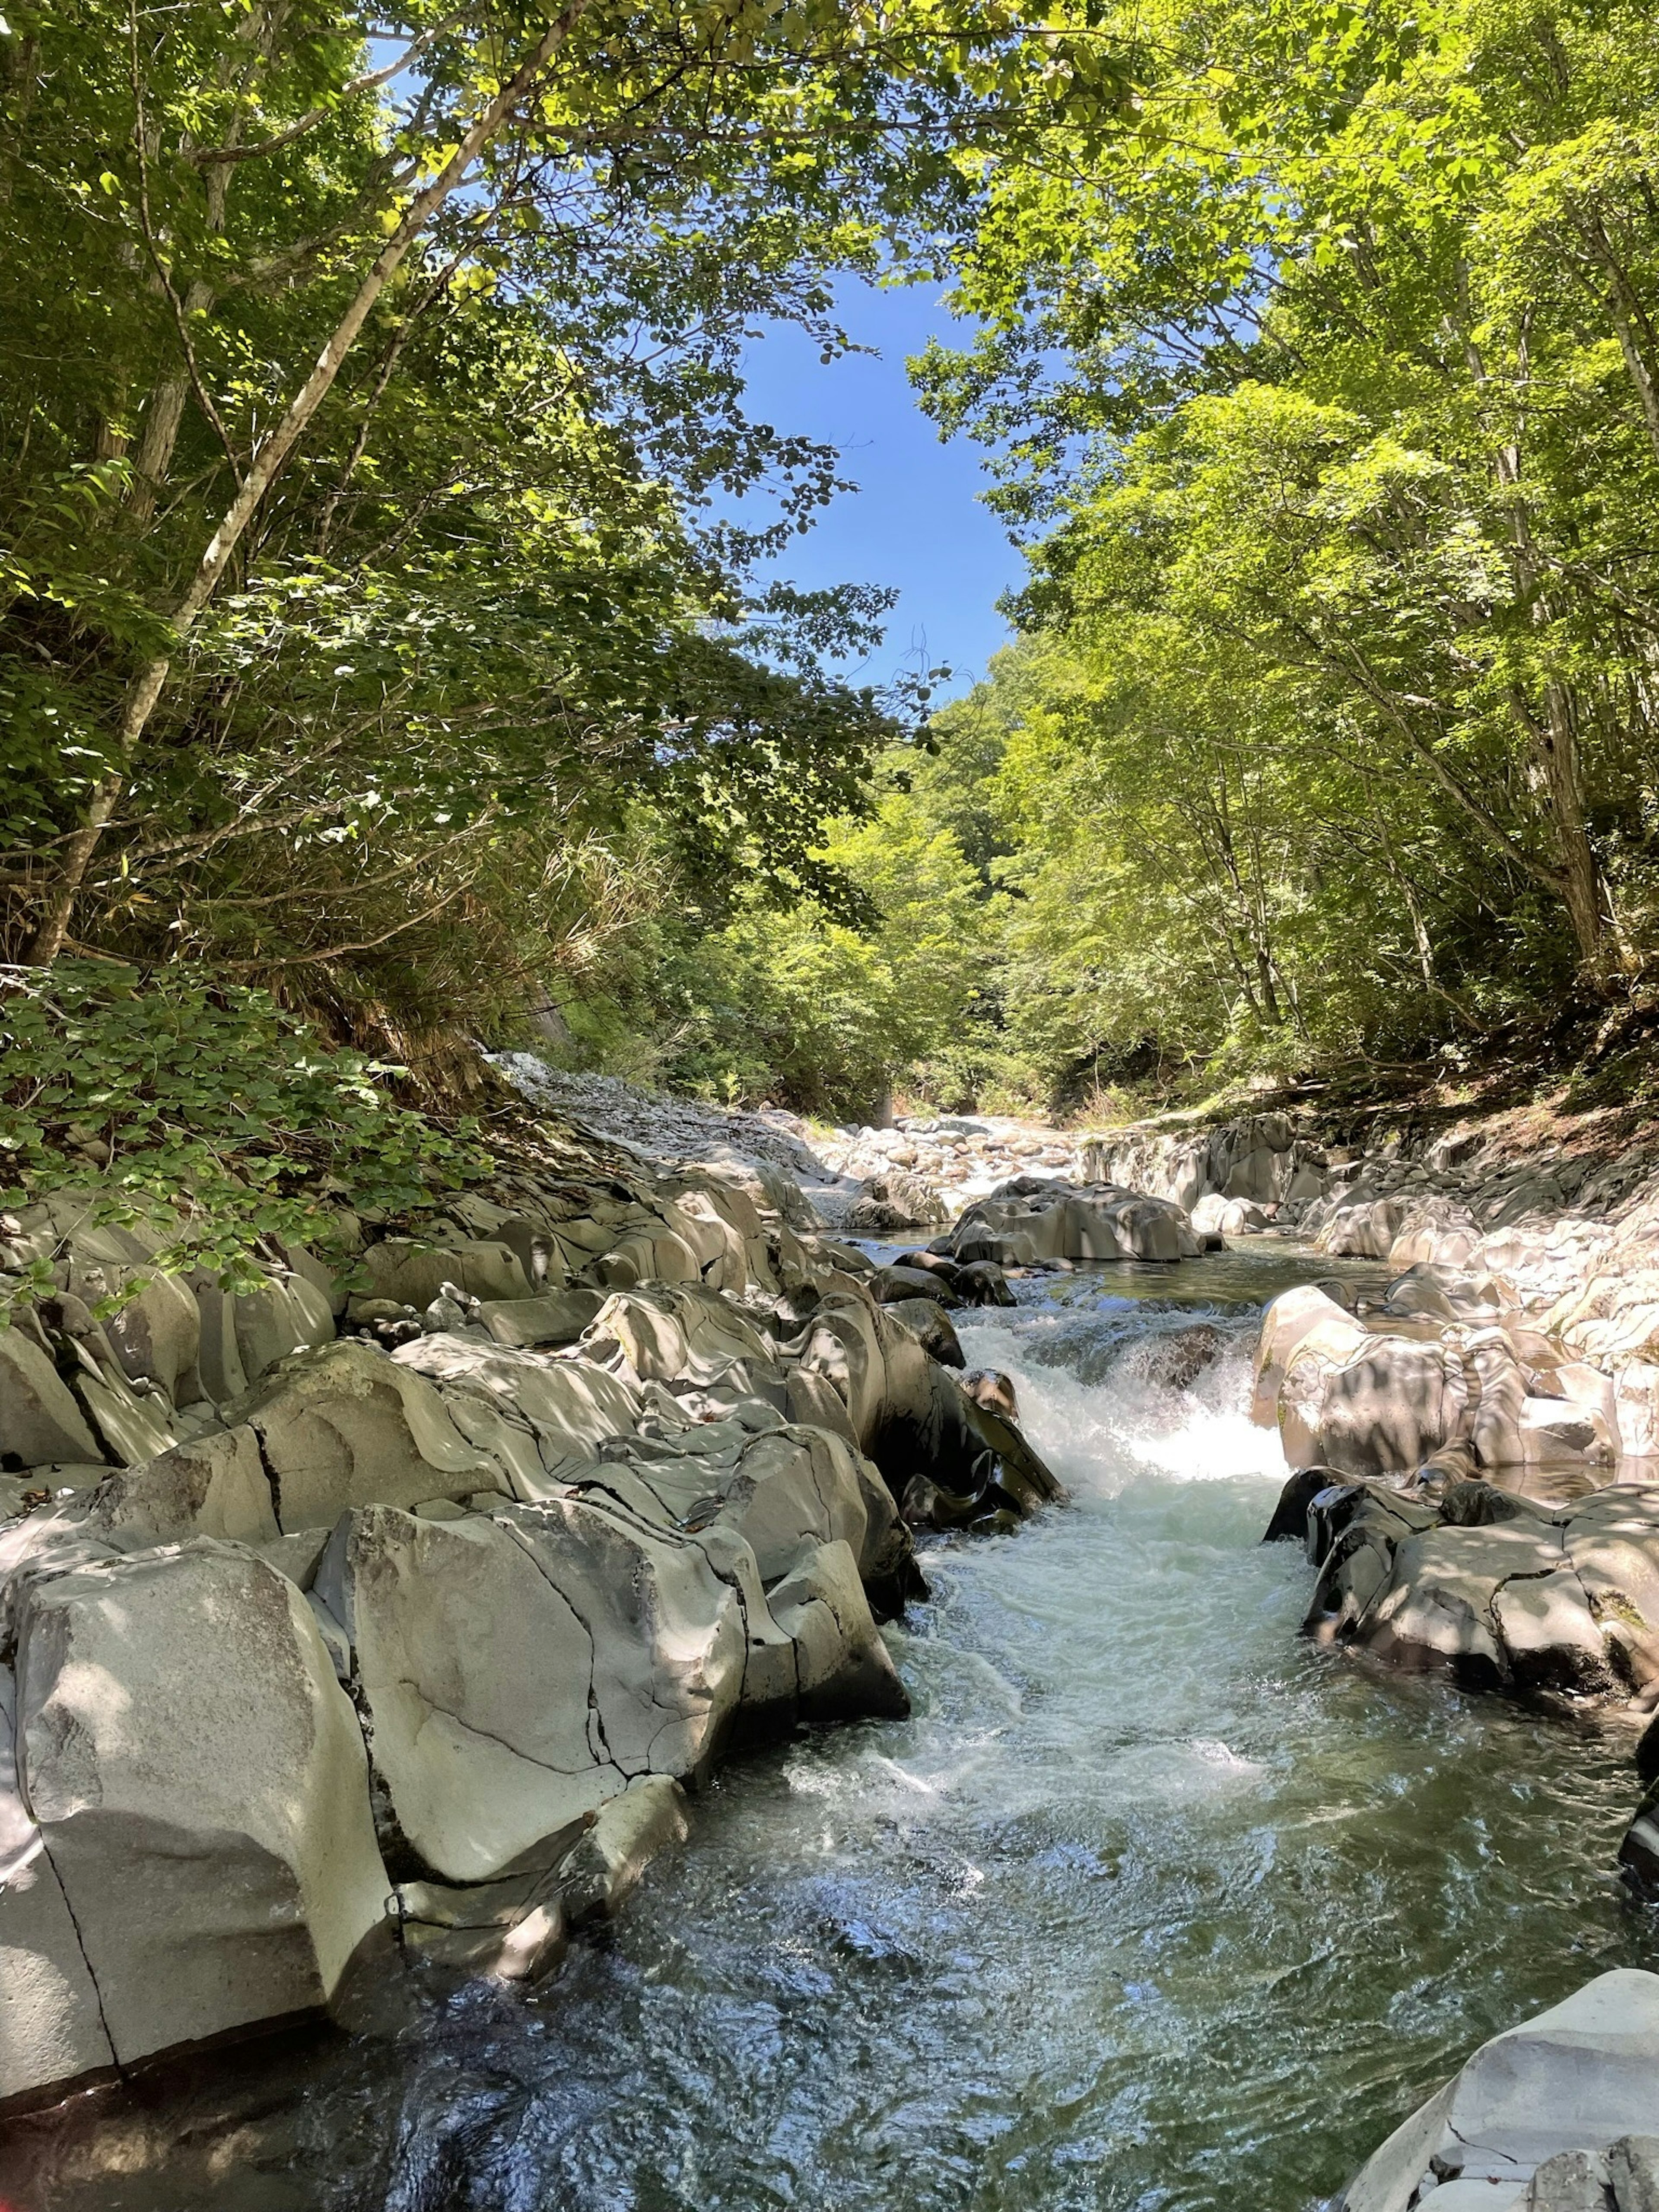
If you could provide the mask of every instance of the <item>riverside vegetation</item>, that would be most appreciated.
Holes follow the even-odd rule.
[[[1650,11],[1475,0],[1116,9],[1108,0],[575,0],[363,10],[345,0],[27,1],[0,21],[0,2094],[14,2112],[371,1990],[529,1986],[684,1832],[728,1753],[909,1706],[890,1626],[926,1592],[922,1561],[969,1537],[1012,1534],[1066,1491],[1023,1413],[1022,1325],[1103,1268],[1167,1290],[1227,1238],[1263,1234],[1255,1413],[1288,1480],[1269,1530],[1308,1548],[1314,1650],[1529,1702],[1587,1730],[1626,1729],[1659,1701],[1659,1212],[1643,1048],[1658,1000],[1659,36]],[[839,458],[750,416],[743,356],[758,329],[788,322],[837,354],[840,280],[946,281],[964,340],[913,365],[919,400],[945,432],[985,441],[994,503],[1028,545],[1014,642],[969,696],[934,710],[939,671],[865,685],[890,599],[756,580],[842,484]],[[1486,2049],[1352,2185],[1349,2211],[1650,2209],[1659,2189],[1658,2014],[1640,1928],[1568,2003]],[[583,1080],[643,1077],[728,1112],[666,1109],[644,1150],[593,1126]],[[1184,1403],[1233,1342],[1221,1316],[1136,1347],[1136,1382]],[[1642,1736],[1620,1861],[1637,1890],[1659,1887],[1659,1753]],[[986,1110],[1185,1105],[1157,1127],[1066,1132],[988,1121]],[[1532,1115],[1534,1060],[1583,1117]]]

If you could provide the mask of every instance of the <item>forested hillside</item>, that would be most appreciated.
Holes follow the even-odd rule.
[[[1468,5],[1423,14],[1293,5],[1139,15],[1143,123],[1090,164],[1009,165],[997,177],[957,295],[983,323],[976,344],[921,362],[917,381],[939,422],[994,447],[999,505],[1030,538],[1031,581],[1015,610],[1022,635],[985,684],[936,719],[938,755],[882,812],[895,848],[943,832],[978,936],[967,997],[929,1045],[951,1081],[1038,1097],[1158,1076],[1166,1084],[1469,1051],[1503,1030],[1644,1000],[1656,942],[1655,510],[1659,496],[1659,203],[1654,198],[1658,43],[1647,10]],[[895,961],[910,940],[908,914],[887,941]]]
[[[1504,1027],[1640,1008],[1659,932],[1653,693],[1659,499],[1659,30],[1637,5],[1252,6],[760,3],[362,11],[347,0],[127,9],[47,3],[12,12],[0,41],[0,480],[3,480],[3,951],[51,1036],[120,1035],[131,989],[216,1036],[289,1020],[370,1056],[328,1063],[348,1091],[393,1059],[435,1082],[463,1044],[520,1042],[725,1097],[861,1111],[893,1080],[947,1104],[1062,1099],[1125,1080],[1172,1087],[1474,1048]],[[811,595],[753,580],[842,480],[838,457],[744,410],[743,346],[780,319],[838,352],[831,286],[844,273],[948,281],[964,337],[915,365],[919,398],[943,433],[985,441],[993,498],[1030,554],[1015,643],[975,691],[927,720],[927,686],[880,692],[844,680],[881,634],[880,579]],[[108,1143],[106,1102],[35,1057],[11,1085],[23,1149]]]

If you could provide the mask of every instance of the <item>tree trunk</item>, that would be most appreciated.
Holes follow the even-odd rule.
[[[1608,927],[1600,872],[1586,828],[1571,703],[1560,686],[1552,681],[1547,687],[1547,729],[1540,732],[1540,749],[1548,787],[1553,821],[1561,860],[1564,896],[1575,935],[1582,969],[1595,988],[1604,988],[1607,979]]]

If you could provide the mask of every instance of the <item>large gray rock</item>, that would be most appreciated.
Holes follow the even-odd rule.
[[[120,1540],[124,1546],[151,1546],[199,1535],[255,1544],[275,1542],[280,1534],[274,1512],[271,1487],[253,1428],[243,1425],[179,1444],[135,1468],[125,1469],[105,1480],[88,1507],[84,1522],[88,1530]]]
[[[1264,1310],[1255,1357],[1255,1383],[1251,1417],[1260,1425],[1271,1427],[1279,1425],[1280,1400],[1291,1367],[1300,1358],[1316,1364],[1319,1373],[1338,1370],[1363,1346],[1367,1333],[1353,1315],[1316,1284],[1298,1285],[1273,1300]],[[1311,1456],[1300,1464],[1322,1464]]]
[[[566,1835],[630,1779],[653,1771],[678,1778],[706,1772],[738,1704],[747,1639],[738,1597],[695,1540],[629,1515],[611,1498],[575,1496],[452,1522],[427,1522],[386,1507],[366,1508],[343,1521],[317,1575],[316,1591],[349,1637],[377,1777],[385,1794],[384,1832],[392,1857],[448,1882],[476,1882],[498,1875],[537,1844]]]
[[[31,1582],[20,1605],[15,1740],[20,1793],[35,1823],[22,1852],[40,1879],[0,1891],[0,1945],[23,1954],[12,1971],[33,1994],[34,2032],[15,2031],[4,2094],[18,2094],[103,2062],[97,2033],[84,2015],[84,1976],[95,1984],[97,2016],[114,2060],[124,2065],[171,2047],[326,2004],[356,1948],[380,1921],[388,1884],[374,1843],[362,1735],[305,1600],[293,1584],[249,1550],[198,1539],[179,1549],[147,1553]],[[73,1918],[73,1946],[60,1942],[44,1868],[49,1865]]]
[[[916,1297],[890,1302],[886,1308],[889,1316],[911,1330],[931,1357],[942,1364],[959,1369],[965,1367],[965,1357],[955,1328],[943,1306],[933,1298]]]
[[[820,1547],[805,1564],[768,1593],[772,1618],[796,1647],[798,1705],[802,1717],[811,1721],[836,1721],[871,1716],[901,1719],[910,1713],[910,1701],[872,1620],[852,1550],[840,1540]]]
[[[1325,1640],[1352,1641],[1401,1666],[1447,1669],[1470,1687],[1552,1692],[1582,1697],[1627,1696],[1659,1680],[1659,1489],[1620,1483],[1554,1508],[1534,1504],[1485,1480],[1450,1481],[1438,1504],[1376,1484],[1351,1481],[1286,1501],[1287,1510],[1305,1512],[1310,1553],[1322,1571],[1306,1627]]]
[[[686,1838],[690,1830],[686,1797],[678,1784],[665,1776],[648,1776],[635,1782],[602,1808],[579,1842],[560,1863],[557,1878],[565,1917],[571,1926],[614,1917],[653,1860]]]
[[[914,1525],[1002,1526],[1064,1496],[1063,1487],[1014,1425],[972,1401],[952,1374],[927,1355],[915,1335],[866,1299],[839,1295],[825,1298],[792,1352],[803,1369],[822,1374],[847,1407],[858,1448],[877,1464]],[[919,1480],[928,1485],[927,1510],[917,1507],[910,1486]]]
[[[408,1506],[436,1497],[463,1498],[477,1492],[508,1491],[507,1478],[497,1461],[465,1440],[437,1391],[410,1367],[360,1341],[343,1340],[281,1362],[252,1391],[227,1410],[231,1422],[248,1425],[257,1435],[273,1489],[278,1521],[284,1532],[332,1524],[352,1506],[378,1502]]]
[[[580,1355],[580,1346],[556,1354],[495,1346],[441,1333],[401,1346],[390,1358],[395,1370],[428,1377],[441,1385],[441,1402],[451,1422],[480,1449],[491,1453],[510,1470],[512,1494],[528,1502],[560,1486],[566,1468],[586,1462],[607,1439],[632,1431],[641,1413],[641,1392],[626,1379]],[[515,1435],[527,1438],[528,1449],[518,1449]]]
[[[65,2082],[114,2071],[115,2057],[69,1905],[43,1838],[20,1790],[15,1750],[15,1682],[11,1668],[0,1668],[0,2101],[27,2098]]]
[[[484,1301],[479,1317],[493,1339],[501,1345],[520,1348],[566,1345],[576,1341],[591,1324],[605,1302],[602,1292],[577,1289],[544,1293],[530,1298]]]
[[[305,1276],[294,1272],[280,1275],[273,1272],[261,1287],[234,1297],[230,1310],[240,1365],[249,1383],[253,1383],[291,1354],[329,1343],[336,1334],[334,1317],[329,1297]]]
[[[84,1462],[100,1460],[103,1455],[82,1410],[46,1351],[18,1326],[0,1329],[0,1458],[11,1467],[27,1468],[59,1462]]]
[[[527,1298],[533,1290],[519,1257],[507,1243],[484,1239],[459,1239],[447,1244],[425,1243],[408,1238],[388,1238],[368,1247],[362,1258],[374,1295],[422,1310],[437,1297],[445,1282],[451,1282],[469,1296],[489,1301],[511,1301]]]
[[[1453,2208],[1456,2185],[1480,2185],[1490,2209],[1527,2203],[1536,2212],[1577,2212],[1570,2190],[1606,2174],[1615,2212],[1648,2212],[1655,2171],[1648,2141],[1659,2132],[1659,1976],[1628,1968],[1598,1976],[1561,2003],[1481,2045],[1451,2081],[1401,2124],[1370,2159],[1340,2198],[1336,2212],[1413,2212],[1413,2208]]]
[[[965,1212],[951,1235],[950,1249],[961,1261],[991,1261],[1001,1267],[1028,1267],[1058,1261],[1174,1261],[1195,1255],[1204,1248],[1183,1210],[1170,1201],[1110,1185],[1079,1186],[1056,1179],[1020,1176]]]
[[[1279,1429],[1287,1459],[1292,1466],[1323,1465],[1359,1476],[1413,1471],[1464,1432],[1472,1392],[1463,1358],[1455,1346],[1437,1338],[1416,1341],[1400,1336],[1365,1334],[1346,1358],[1336,1360],[1306,1338],[1289,1363],[1279,1395]]]

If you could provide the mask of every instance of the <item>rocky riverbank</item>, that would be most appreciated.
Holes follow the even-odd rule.
[[[1366,1147],[1273,1113],[1203,1131],[1124,1133],[1090,1149],[1087,1167],[1181,1202],[1196,1227],[1291,1235],[1334,1258],[1378,1262],[1376,1288],[1358,1287],[1351,1273],[1284,1293],[1266,1310],[1256,1356],[1254,1418],[1277,1429],[1292,1472],[1266,1536],[1304,1541],[1313,1574],[1304,1634],[1394,1668],[1443,1672],[1466,1689],[1533,1699],[1561,1712],[1591,1710],[1630,1725],[1641,1799],[1620,1850],[1620,1871],[1641,1897],[1659,1898],[1659,1165],[1641,1144],[1607,1154],[1547,1139],[1516,1153],[1512,1132],[1486,1125],[1389,1133]],[[1377,2151],[1341,2197],[1336,2212],[1651,2212],[1659,2195],[1659,1977],[1628,1972],[1603,1975],[1552,2012],[1495,2039]]]
[[[0,1336],[0,1939],[9,1979],[0,2023],[0,2100],[38,2103],[155,2057],[332,2005],[352,1978],[410,1962],[514,1980],[541,1974],[580,1925],[613,1912],[652,1856],[685,1832],[687,1797],[729,1751],[805,1723],[903,1713],[907,1696],[876,1626],[921,1592],[914,1528],[1006,1528],[1063,1493],[1023,1436],[1006,1377],[963,1375],[950,1311],[1011,1300],[1001,1268],[1200,1249],[1178,1207],[1118,1189],[1015,1185],[890,1268],[804,1222],[809,1202],[765,1153],[677,1162],[548,1121],[534,1172],[512,1169],[416,1221],[338,1220],[342,1261],[274,1243],[251,1296],[155,1269],[169,1221],[111,1222],[94,1188],[65,1191],[0,1221],[0,1269],[48,1268],[54,1286]]]
[[[1180,1261],[1235,1233],[1290,1233],[1378,1261],[1375,1279],[1291,1291],[1268,1309],[1258,1358],[1256,1417],[1277,1427],[1295,1472],[1273,1528],[1310,1547],[1310,1633],[1397,1665],[1444,1667],[1468,1686],[1638,1715],[1659,1701],[1659,1469],[1630,1456],[1650,1407],[1638,1350],[1596,1363],[1566,1340],[1559,1284],[1528,1278],[1524,1255],[1553,1249],[1541,1185],[1443,1187],[1422,1159],[1348,1159],[1267,1115],[1148,1154],[1139,1139],[972,1157],[1024,1169],[976,1191],[941,1231],[880,1264],[812,1220],[817,1196],[892,1206],[780,1123],[690,1110],[623,1138],[549,1114],[535,1157],[416,1220],[339,1220],[343,1259],[273,1244],[252,1296],[157,1274],[149,1262],[169,1224],[102,1222],[86,1188],[0,1220],[0,1267],[48,1267],[55,1289],[0,1338],[1,1933],[11,2001],[0,2016],[0,2096],[20,2106],[339,2002],[362,1976],[423,1971],[532,1980],[685,1833],[696,1789],[730,1752],[798,1726],[906,1710],[880,1623],[921,1591],[915,1530],[1011,1528],[1061,1492],[1023,1434],[1006,1376],[966,1373],[952,1315],[1010,1300],[1006,1275],[1117,1261]],[[1607,1199],[1591,1256],[1640,1249],[1641,1177],[1581,1182]],[[1487,1224],[1461,1257],[1419,1251],[1425,1215],[1456,1204]],[[1659,1827],[1644,1808],[1624,1853],[1634,1878],[1659,1876]]]

